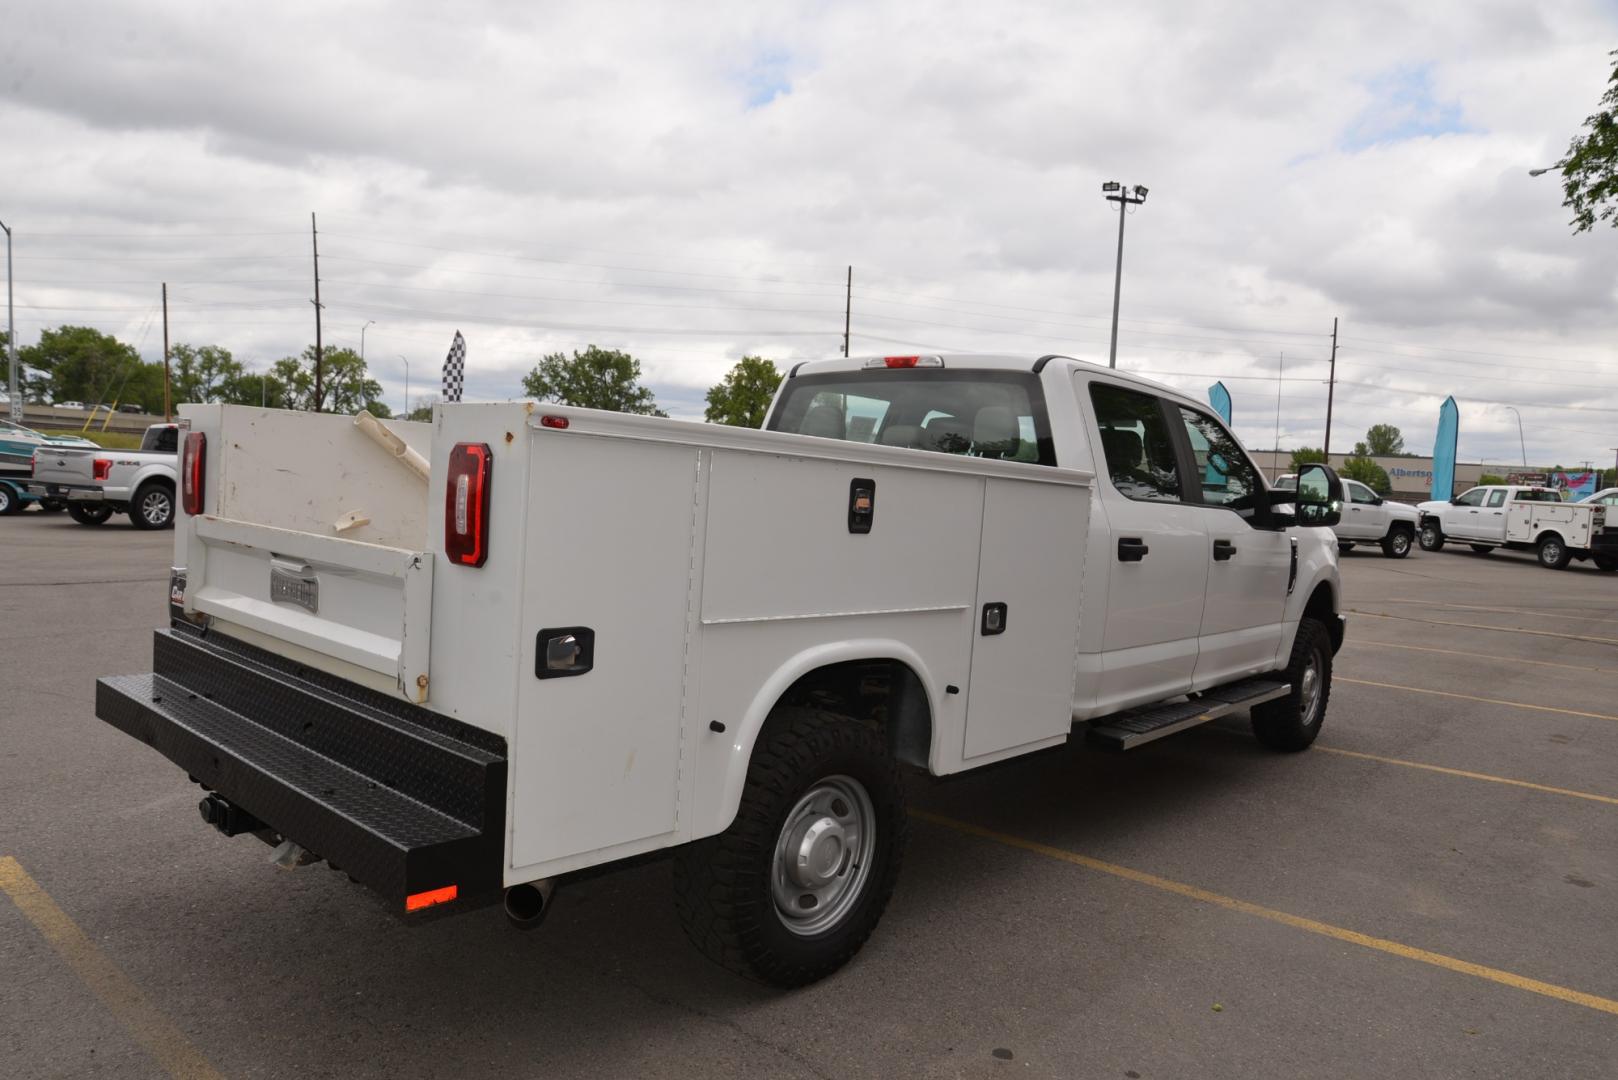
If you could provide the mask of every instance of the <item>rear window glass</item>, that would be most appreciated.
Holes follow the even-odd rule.
[[[883,369],[796,377],[791,380],[767,425],[768,430],[969,456],[1050,465],[1056,464],[1042,392],[1037,377],[1030,373],[907,369]]]

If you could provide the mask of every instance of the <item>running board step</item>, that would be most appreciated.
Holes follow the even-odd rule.
[[[1171,702],[1137,708],[1105,718],[1089,726],[1087,738],[1092,745],[1105,749],[1125,751],[1224,716],[1232,712],[1283,697],[1291,691],[1291,684],[1268,678],[1253,678],[1208,690],[1192,700]]]

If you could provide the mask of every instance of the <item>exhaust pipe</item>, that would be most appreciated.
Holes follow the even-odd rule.
[[[554,883],[550,878],[508,887],[504,894],[504,906],[505,912],[512,925],[521,929],[535,929],[542,923],[550,908],[555,888]]]

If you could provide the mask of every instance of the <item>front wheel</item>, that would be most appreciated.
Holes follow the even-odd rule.
[[[155,482],[144,485],[137,491],[130,508],[130,519],[135,528],[143,530],[156,530],[172,527],[174,520],[174,491],[165,484]]]
[[[111,508],[102,504],[70,504],[67,511],[74,521],[81,525],[90,526],[98,526],[103,524],[111,517],[113,512]]]
[[[1411,532],[1407,528],[1400,528],[1392,531],[1381,541],[1381,547],[1385,557],[1399,559],[1407,557],[1410,551],[1412,544]]]
[[[1424,551],[1433,552],[1439,551],[1444,547],[1445,539],[1437,523],[1433,522],[1427,522],[1422,524],[1418,537],[1419,545]]]
[[[1493,551],[1493,546],[1484,544],[1471,544],[1469,546],[1472,552],[1482,555],[1486,555]]]
[[[1299,625],[1288,666],[1282,676],[1292,684],[1287,696],[1255,706],[1251,711],[1253,732],[1259,741],[1272,749],[1289,752],[1300,751],[1310,746],[1316,738],[1322,725],[1330,693],[1332,665],[1332,649],[1328,628],[1314,618],[1304,618]]]
[[[755,747],[736,817],[725,833],[686,845],[677,852],[675,863],[676,906],[687,936],[708,958],[746,977],[783,988],[805,985],[831,974],[854,956],[877,925],[897,880],[907,825],[901,778],[881,730],[859,720],[820,709],[783,705],[772,713]]]
[[[1571,560],[1571,553],[1557,534],[1549,534],[1540,540],[1537,551],[1539,562],[1544,567],[1557,570],[1565,569]]]

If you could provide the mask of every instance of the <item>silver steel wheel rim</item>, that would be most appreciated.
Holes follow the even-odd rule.
[[[12,497],[8,488],[0,484],[0,512],[10,507]]]
[[[167,518],[170,512],[169,501],[166,495],[161,492],[155,491],[147,494],[142,501],[142,514],[147,523],[155,525],[162,524]]]
[[[876,842],[874,805],[863,784],[846,774],[823,778],[799,799],[787,816],[775,846],[771,870],[771,892],[779,919],[788,930],[798,936],[813,936],[834,928],[858,901],[869,878]]]
[[[1436,540],[1437,534],[1436,528],[1428,527],[1424,527],[1421,531],[1421,536],[1423,543],[1430,546]]]
[[[1553,541],[1548,541],[1542,546],[1541,553],[1542,562],[1550,563],[1555,562],[1560,559],[1562,552],[1561,545]]]
[[[1307,727],[1314,724],[1320,701],[1322,680],[1319,673],[1320,662],[1318,653],[1312,652],[1309,661],[1300,678],[1300,708],[1303,725]]]
[[[1394,534],[1392,542],[1393,551],[1402,552],[1408,550],[1410,542],[1408,535],[1402,532]]]

